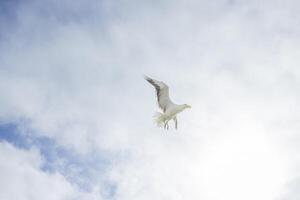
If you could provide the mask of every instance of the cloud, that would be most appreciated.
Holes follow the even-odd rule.
[[[66,1],[62,4],[55,1],[20,3],[11,10],[14,20],[6,19],[5,28],[1,33],[5,39],[1,40],[0,55],[0,90],[2,95],[0,107],[0,121],[6,123],[16,123],[24,129],[21,133],[28,137],[47,137],[60,147],[71,151],[83,161],[93,176],[88,176],[92,188],[105,185],[107,180],[112,186],[100,191],[119,199],[203,199],[207,200],[232,199],[258,199],[271,200],[282,197],[289,182],[299,176],[292,168],[298,168],[300,159],[294,152],[298,152],[299,97],[298,86],[299,75],[298,34],[296,1],[287,1],[284,5],[271,1],[191,1],[177,1],[154,2],[146,1],[119,2],[103,1]],[[192,104],[193,109],[179,115],[179,132],[166,132],[153,126],[151,118],[155,105],[154,91],[142,78],[143,73],[169,83],[172,98],[175,102]],[[47,175],[35,168],[48,181],[54,179],[68,189],[62,195],[73,194],[72,180],[63,178],[69,174]],[[75,166],[70,174],[80,176],[81,166]],[[96,165],[103,162],[110,163],[101,169]],[[94,158],[101,154],[103,159]]]
[[[41,166],[44,161],[37,149],[31,149],[27,151],[18,149],[6,142],[1,142],[0,147],[1,161],[0,165],[1,173],[1,179],[0,183],[1,187],[1,199],[14,200],[24,199],[27,200],[44,199],[48,200],[57,199],[61,200],[76,199],[85,199],[89,197],[88,199],[93,199],[92,194],[85,194],[79,191],[80,190],[69,183],[61,174],[57,173],[50,174],[41,170]],[[100,197],[96,198],[100,200]],[[96,199],[95,194],[94,199]]]

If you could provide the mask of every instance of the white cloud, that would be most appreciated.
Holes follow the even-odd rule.
[[[41,170],[44,160],[36,149],[24,150],[18,149],[10,144],[5,142],[0,142],[0,156],[1,154],[0,171],[1,176],[0,185],[0,198],[8,200],[18,200],[22,199],[27,200],[36,200],[40,199],[51,200],[65,200],[84,199],[88,197],[88,199],[96,199],[96,194],[92,194],[80,192],[76,187],[71,184],[60,174],[56,173],[50,174]],[[100,199],[99,195],[97,199]]]
[[[197,199],[212,200],[257,199],[270,200],[283,197],[283,193],[290,180],[297,179],[300,159],[297,155],[299,143],[299,87],[299,40],[297,36],[300,30],[296,21],[298,2],[288,0],[284,5],[271,1],[191,1],[167,1],[163,3],[137,2],[115,4],[106,2],[93,6],[94,2],[74,4],[66,2],[62,7],[54,1],[48,2],[53,12],[41,14],[42,7],[37,3],[27,5],[18,11],[18,26],[1,48],[1,59],[0,90],[2,95],[0,107],[0,119],[4,122],[25,120],[25,125],[32,133],[53,138],[58,144],[84,155],[97,151],[106,153],[112,164],[107,175],[117,186],[116,196],[120,199]],[[141,78],[144,73],[166,81],[170,85],[171,95],[176,102],[192,104],[193,109],[179,116],[179,132],[166,132],[153,126],[151,117],[155,104],[154,90]],[[82,9],[86,5],[90,10]]]

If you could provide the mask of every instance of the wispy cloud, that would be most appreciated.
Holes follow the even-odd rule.
[[[42,2],[36,1],[8,3],[2,4],[8,12],[1,14],[2,20],[0,35],[0,89],[1,93],[0,122],[13,124],[21,129],[15,132],[16,137],[10,138],[2,134],[1,150],[3,154],[12,154],[14,168],[4,168],[15,175],[15,182],[0,188],[6,199],[19,199],[19,194],[24,194],[23,199],[40,199],[42,195],[56,193],[55,199],[101,198],[106,199],[200,199],[209,200],[260,199],[267,200],[293,198],[300,196],[291,188],[298,183],[300,158],[296,155],[299,150],[299,71],[299,49],[298,2],[290,0],[284,3],[269,1],[166,1],[162,2],[144,1],[68,1],[60,2],[50,0]],[[153,125],[151,117],[156,105],[153,89],[142,78],[143,73],[169,83],[172,98],[175,102],[192,104],[193,110],[180,115],[178,132],[170,131],[166,133]],[[55,186],[42,188],[40,193],[25,188],[25,177],[32,173],[38,177],[31,184],[45,183]],[[24,148],[16,142],[17,138],[31,138],[34,142]],[[24,159],[29,168],[15,164],[17,159]],[[16,183],[19,187],[17,194],[11,192]],[[37,160],[37,164],[31,163],[30,156]],[[5,166],[5,159],[0,159],[0,165]],[[52,170],[48,171],[42,166],[51,166]],[[13,173],[25,168],[21,174]],[[55,156],[48,155],[51,151]]]

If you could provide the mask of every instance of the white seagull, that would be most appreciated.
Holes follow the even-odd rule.
[[[164,129],[169,129],[168,121],[169,122],[172,118],[174,121],[176,130],[178,128],[178,124],[177,120],[176,115],[181,112],[185,109],[187,108],[191,108],[191,106],[186,104],[179,105],[172,102],[169,96],[169,88],[164,82],[158,81],[146,76],[143,77],[151,84],[155,87],[156,91],[159,108],[163,111],[163,113],[159,112],[157,112],[155,116],[155,120],[158,126],[164,126]]]

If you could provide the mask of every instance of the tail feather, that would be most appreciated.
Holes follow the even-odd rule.
[[[158,127],[163,127],[166,120],[166,116],[162,113],[158,112],[156,112],[154,116],[155,123],[156,123]]]

